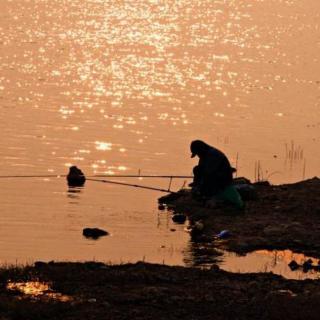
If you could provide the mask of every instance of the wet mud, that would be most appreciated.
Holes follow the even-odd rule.
[[[112,266],[94,262],[80,263],[37,263],[33,266],[0,270],[1,287],[0,296],[0,319],[79,319],[232,319],[317,319],[320,311],[320,289],[319,280],[308,280],[302,281],[288,280],[270,273],[260,274],[235,274],[222,271],[217,267],[204,270],[194,268],[178,267],[141,263]]]

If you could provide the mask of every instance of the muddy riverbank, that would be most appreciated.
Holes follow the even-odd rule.
[[[315,178],[292,184],[272,185],[265,183],[256,183],[251,185],[255,191],[254,199],[245,201],[245,210],[238,210],[230,206],[222,204],[213,207],[193,196],[189,190],[183,190],[177,195],[160,198],[160,202],[165,204],[175,213],[182,213],[187,215],[194,232],[200,221],[202,231],[191,233],[195,241],[214,242],[214,247],[221,248],[243,254],[259,249],[288,249],[318,258],[320,257],[320,178]],[[228,230],[230,236],[225,239],[214,240],[216,235],[223,230]]]
[[[84,319],[228,319],[232,318],[243,319],[278,319],[286,317],[288,319],[317,319],[320,311],[320,289],[319,280],[307,280],[303,281],[287,280],[279,276],[268,274],[238,274],[228,273],[215,268],[208,270],[141,263],[112,266],[96,263],[37,263],[32,267],[1,269],[0,276],[2,289],[0,295],[0,319],[7,319]]]

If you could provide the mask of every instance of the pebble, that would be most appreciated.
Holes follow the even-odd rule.
[[[298,269],[299,267],[298,263],[294,260],[292,260],[288,265],[292,271],[294,271]]]
[[[176,223],[182,224],[185,223],[186,219],[186,215],[182,214],[174,214],[172,218],[172,221]]]
[[[99,237],[108,235],[110,234],[106,231],[98,228],[84,228],[82,233],[85,237],[94,239],[98,239]]]

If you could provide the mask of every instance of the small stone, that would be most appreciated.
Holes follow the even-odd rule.
[[[292,271],[294,271],[298,269],[299,267],[298,263],[294,260],[292,260],[288,265]]]
[[[87,300],[89,303],[93,303],[97,302],[97,299],[95,298],[91,298]]]
[[[180,214],[174,214],[172,218],[172,221],[176,223],[181,224],[185,223],[186,219],[186,215],[182,214],[178,213]]]
[[[161,211],[165,210],[165,205],[161,203],[158,205],[158,209]]]
[[[110,234],[106,231],[98,228],[84,228],[83,231],[83,236],[88,237],[86,238],[98,239],[99,237],[108,235]]]
[[[304,262],[302,266],[303,270],[303,272],[307,272],[313,268],[312,264],[312,260],[310,259],[308,259],[308,260]]]

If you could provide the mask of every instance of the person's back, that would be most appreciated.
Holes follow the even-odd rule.
[[[198,167],[196,170],[199,176],[197,178],[199,183],[200,191],[203,195],[213,195],[224,189],[227,186],[232,183],[232,168],[227,158],[224,153],[217,149],[199,140],[196,140],[191,143],[191,149],[193,156],[198,155],[199,159]]]
[[[202,196],[209,198],[213,196],[217,196],[223,198],[228,198],[231,194],[233,199],[226,199],[234,203],[239,207],[243,207],[243,203],[240,196],[234,188],[232,184],[233,180],[232,174],[234,169],[232,168],[228,159],[224,153],[216,148],[213,147],[200,140],[196,140],[191,143],[190,147],[193,157],[197,155],[199,158],[199,164],[193,169],[194,175],[194,180],[192,184],[194,190],[198,190]]]
[[[204,169],[205,174],[209,180],[211,180],[214,184],[217,191],[224,189],[227,186],[231,184],[233,179],[232,174],[232,168],[228,159],[223,152],[211,146],[207,154],[203,160],[204,164]],[[202,160],[200,159],[199,163]]]

